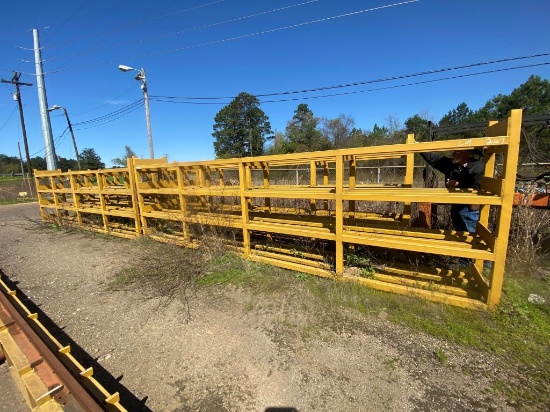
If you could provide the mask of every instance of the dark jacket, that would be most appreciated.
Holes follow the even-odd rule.
[[[480,183],[484,168],[481,160],[473,159],[465,165],[454,164],[451,158],[435,153],[421,153],[422,158],[429,164],[437,170],[443,173],[446,181],[450,180],[454,180],[458,182],[458,189],[463,188],[472,188],[476,189],[480,188]]]

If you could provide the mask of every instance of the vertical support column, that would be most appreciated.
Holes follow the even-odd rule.
[[[344,246],[342,241],[343,233],[343,198],[344,176],[344,164],[343,155],[339,154],[336,157],[336,174],[335,197],[335,230],[336,242],[335,246],[336,252],[335,257],[336,275],[342,275],[344,270]]]
[[[108,217],[106,213],[106,204],[104,190],[104,182],[103,180],[104,176],[98,172],[95,173],[97,184],[97,192],[99,197],[100,203],[101,214],[103,225],[104,231],[109,234],[109,226]]]
[[[197,173],[198,187],[201,188],[205,187],[206,183],[205,182],[205,173],[204,166],[200,166],[197,171]],[[201,206],[206,207],[206,197],[202,194],[199,198],[200,200]]]
[[[76,214],[77,224],[80,228],[82,225],[82,219],[80,209],[80,198],[78,194],[77,193],[77,186],[76,177],[75,173],[70,173],[69,177],[70,181],[71,194],[73,199],[73,204],[74,210]]]
[[[508,240],[515,188],[515,179],[519,154],[519,148],[522,120],[522,109],[511,110],[508,118],[507,129],[507,135],[509,139],[509,143],[504,153],[503,179],[502,196],[502,206],[497,223],[495,249],[495,259],[492,276],[490,282],[487,304],[490,308],[494,308],[499,302],[501,297]]]
[[[250,165],[245,165],[245,170],[244,168],[245,174],[246,188],[250,188],[253,186],[252,183],[252,169]],[[251,198],[247,198],[248,208],[249,210],[252,206],[252,200]]]
[[[270,184],[269,174],[269,167],[268,163],[262,163],[263,177],[263,187],[265,188],[269,188]],[[271,198],[269,197],[264,198],[265,211],[269,216],[271,213]],[[271,236],[269,233],[268,235],[269,239]]]
[[[328,162],[324,161],[326,162],[323,162],[323,185],[328,187],[329,183],[329,171]],[[329,204],[328,200],[324,200],[324,209],[327,211],[327,215],[330,215],[329,208]]]
[[[137,194],[137,188],[135,172],[135,157],[127,157],[127,170],[128,182],[124,182],[125,186],[130,190],[130,200],[132,205],[132,209],[134,218],[134,225],[136,237],[141,237],[141,230],[140,213]]]
[[[146,216],[145,218],[146,209],[144,201],[144,197],[140,190],[142,187],[142,183],[140,171],[141,170],[137,165],[136,159],[134,156],[133,161],[133,166],[135,187],[136,199],[138,204],[138,208],[139,218],[141,225],[141,233],[146,236],[149,232]]]
[[[316,187],[317,185],[316,172],[316,164],[315,160],[311,160],[310,163],[310,186],[312,187]],[[316,212],[316,199],[310,199],[310,212],[313,214],[317,213]]]
[[[40,210],[41,220],[46,221],[48,217],[44,209],[45,209],[43,203],[44,203],[43,198],[43,196],[40,187],[40,181],[41,177],[37,176],[37,172],[38,171],[34,170],[34,178],[37,196],[38,201]]]
[[[406,168],[404,182],[405,187],[413,187],[414,163],[414,153],[409,153],[405,156],[406,162]],[[411,209],[411,202],[405,202],[403,214],[402,218],[402,222],[407,225],[410,225]],[[406,141],[407,144],[413,144],[415,141],[414,134],[408,134]]]
[[[249,186],[249,180],[248,178],[250,174],[249,167],[244,165],[241,160],[239,163],[239,182],[240,190],[241,210],[243,230],[243,258],[247,259],[250,255],[251,250],[250,237],[250,233],[248,229],[249,217],[249,205],[248,200],[246,196],[246,191]]]
[[[186,184],[185,173],[181,167],[177,167],[176,172],[176,176],[177,180],[179,201],[181,214],[181,220],[183,237],[185,243],[190,243],[191,239],[190,238],[188,223],[187,203],[186,194]]]
[[[58,225],[63,225],[60,209],[59,195],[57,191],[59,190],[57,183],[58,177],[55,175],[51,175],[52,191],[53,196],[54,200],[55,210],[55,214]],[[60,172],[59,170],[55,170],[51,173]]]
[[[205,166],[204,169],[204,176],[205,182],[204,180],[204,185],[206,188],[210,188],[211,184],[211,170],[209,166]],[[206,207],[208,213],[211,213],[213,208],[211,202],[213,197],[209,196],[204,196],[204,200]]]
[[[349,160],[349,189],[353,191],[356,187],[356,160],[354,155]],[[349,216],[349,225],[355,225],[355,221],[356,203],[353,199],[348,202],[349,212],[348,210]]]

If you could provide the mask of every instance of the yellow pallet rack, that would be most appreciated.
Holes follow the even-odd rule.
[[[141,230],[138,205],[135,192],[135,185],[133,172],[135,159],[128,159],[128,164],[126,168],[61,172],[60,170],[54,171],[35,171],[35,180],[42,219],[54,221],[62,225],[71,225],[102,233],[128,238],[134,238],[140,236]]]
[[[222,238],[231,249],[241,253],[244,258],[312,274],[357,282],[382,290],[415,296],[465,307],[483,309],[496,307],[500,299],[512,209],[522,116],[521,110],[512,110],[507,118],[487,123],[484,137],[432,142],[417,142],[411,134],[403,144],[270,156],[167,163],[165,159],[130,159],[126,170],[128,185],[113,193],[127,192],[134,208],[136,232],[194,247],[210,236]],[[111,171],[57,173],[38,173],[37,186],[43,219],[53,216],[60,221],[67,218],[67,210],[83,211],[85,206],[104,217],[104,232],[112,228],[106,218],[114,216],[121,203],[108,196]],[[445,152],[467,148],[485,149],[484,173],[479,190],[418,187],[413,180],[414,157],[423,152]],[[462,204],[478,204],[481,211],[476,233],[413,227],[411,223],[412,206],[425,203]],[[469,270],[461,271],[441,265],[417,266],[396,260],[377,265],[373,274],[366,277],[352,275],[346,268],[347,255],[363,248],[451,258],[468,258],[473,262]],[[357,168],[360,163],[398,161],[406,167],[402,181],[390,184],[369,184],[357,180]],[[364,206],[375,203],[388,204],[399,203],[401,210],[394,213],[377,213]],[[286,168],[300,171],[300,178],[293,182],[280,178],[280,171]],[[497,154],[504,165],[498,177],[494,174]],[[97,188],[92,178],[85,173],[97,173]],[[66,201],[66,195],[71,193],[76,201]],[[132,183],[134,194],[130,195]]]

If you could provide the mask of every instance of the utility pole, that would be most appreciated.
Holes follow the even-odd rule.
[[[57,161],[53,139],[51,125],[47,108],[48,107],[46,93],[44,78],[42,67],[41,52],[38,31],[37,29],[33,29],[34,48],[38,95],[41,120],[43,134],[45,147],[45,154],[48,170],[57,170]]]
[[[20,77],[20,73],[15,71],[11,80],[0,79],[0,82],[7,83],[15,85],[16,91],[13,98],[17,101],[19,110],[21,124],[24,144],[25,151],[27,163],[27,167],[29,178],[32,177],[32,169],[28,145],[26,130],[21,99],[20,90],[19,86],[32,86],[32,83],[25,83],[19,81]]]
[[[73,130],[72,125],[70,121],[68,113],[65,107],[62,107],[58,105],[55,105],[50,108],[47,109],[48,112],[55,110],[62,109],[65,115],[68,125],[69,130],[72,138],[74,148],[77,162],[78,166],[78,169],[81,170],[81,166],[80,159],[77,147],[76,141]]]
[[[78,169],[81,170],[81,166],[79,153],[78,152],[77,145],[73,130],[72,125],[70,121],[68,113],[66,109],[67,108],[63,108],[64,113],[67,121],[69,130],[72,138],[74,148],[77,162],[78,165]]]
[[[145,69],[141,67],[140,74],[140,79],[142,83],[141,87],[143,92],[144,98],[145,109],[146,117],[146,122],[148,135],[148,139],[150,154],[150,158],[153,159],[154,157],[153,141],[152,136],[150,117],[149,104],[148,93],[146,79]]]

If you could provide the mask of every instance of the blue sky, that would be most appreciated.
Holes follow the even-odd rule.
[[[167,155],[170,161],[213,159],[212,132],[215,114],[240,92],[275,95],[258,98],[275,131],[283,131],[299,103],[306,103],[317,117],[335,118],[341,114],[354,118],[356,126],[370,131],[374,124],[385,125],[390,117],[401,122],[417,113],[436,121],[463,101],[476,110],[496,94],[507,94],[534,74],[550,79],[550,55],[484,65],[374,83],[368,82],[485,62],[549,53],[550,27],[548,20],[550,5],[547,0],[424,0],[399,2],[390,0],[274,0],[252,1],[233,0],[81,1],[57,0],[53,2],[33,1],[17,12],[5,12],[0,33],[0,78],[11,79],[14,69],[23,73],[20,80],[34,85],[21,88],[30,154],[44,156],[44,142],[41,129],[34,61],[32,29],[39,29],[48,104],[67,107],[79,149],[93,147],[107,165],[129,145],[140,157],[149,157],[144,108],[129,106],[127,111],[117,112],[143,97],[133,73],[118,71],[119,64],[146,69],[150,103],[153,140],[156,157]],[[17,156],[17,141],[23,149],[19,116],[12,96],[13,86],[0,83],[0,153]],[[50,113],[57,155],[74,159],[74,151],[62,112]],[[317,92],[287,93],[318,88],[328,88]],[[364,83],[354,86],[331,88],[353,83]],[[224,99],[191,100],[200,97]]]

